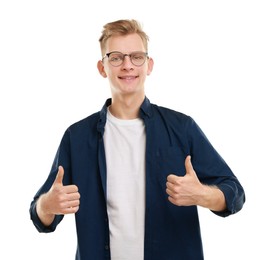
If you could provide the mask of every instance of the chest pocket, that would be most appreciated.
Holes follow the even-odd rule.
[[[168,147],[166,148],[159,148],[156,153],[156,161],[157,165],[156,166],[158,175],[161,180],[166,182],[167,176],[170,174],[174,174],[178,176],[184,176],[186,172],[185,169],[185,158],[189,155],[185,152],[183,148],[179,147]]]

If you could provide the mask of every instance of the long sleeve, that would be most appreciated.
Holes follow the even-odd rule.
[[[245,201],[245,195],[244,190],[242,186],[228,165],[218,153],[207,138],[200,128],[195,122],[191,117],[188,126],[188,137],[193,166],[198,175],[201,181],[205,184],[212,185],[216,185],[224,194],[226,200],[227,210],[222,212],[213,212],[218,215],[225,217],[236,213],[241,210]]]

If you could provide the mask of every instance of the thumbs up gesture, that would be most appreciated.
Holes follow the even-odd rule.
[[[198,205],[199,203],[200,196],[202,196],[203,188],[204,184],[201,184],[193,168],[191,161],[191,157],[190,155],[186,157],[185,162],[186,176],[177,176],[171,173],[167,178],[166,191],[169,196],[168,198],[170,202],[178,206],[185,206]]]
[[[172,203],[178,206],[185,206],[198,205],[209,209],[215,211],[222,211],[226,209],[226,204],[225,197],[222,191],[218,187],[213,185],[211,186],[203,184],[200,182],[192,165],[190,156],[186,156],[185,162],[186,176],[178,176],[171,174],[167,177],[166,190],[167,194],[169,195],[168,200]]]
[[[44,224],[49,225],[53,220],[55,215],[76,213],[78,211],[80,203],[80,195],[78,191],[78,187],[76,185],[72,185],[64,186],[63,184],[64,170],[62,166],[59,166],[58,171],[56,178],[49,191],[40,197],[37,202],[37,213],[40,219]]]
[[[49,192],[48,197],[49,204],[50,208],[50,212],[54,214],[66,214],[75,213],[79,209],[80,199],[80,195],[78,191],[78,186],[74,185],[63,186],[63,184],[64,170],[62,166],[59,166],[58,172],[55,180]]]

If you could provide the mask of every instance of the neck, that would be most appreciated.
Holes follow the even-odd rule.
[[[140,107],[144,100],[145,96],[145,95],[134,96],[130,95],[129,96],[125,95],[126,96],[118,96],[120,97],[114,96],[112,98],[112,103],[110,107],[110,111],[112,115],[120,119],[134,119],[139,117],[139,113]]]

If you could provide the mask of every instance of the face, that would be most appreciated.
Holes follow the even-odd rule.
[[[131,63],[129,56],[125,56],[123,63],[117,67],[112,66],[106,57],[103,61],[98,61],[98,69],[100,73],[103,77],[108,78],[110,84],[112,95],[136,94],[139,93],[144,96],[144,85],[146,78],[151,72],[153,68],[153,60],[150,58],[146,59],[145,63],[141,66],[136,66]],[[106,53],[117,51],[125,54],[129,54],[137,51],[146,52],[145,48],[141,39],[138,34],[132,34],[125,36],[118,36],[112,37],[107,40],[106,47]]]

